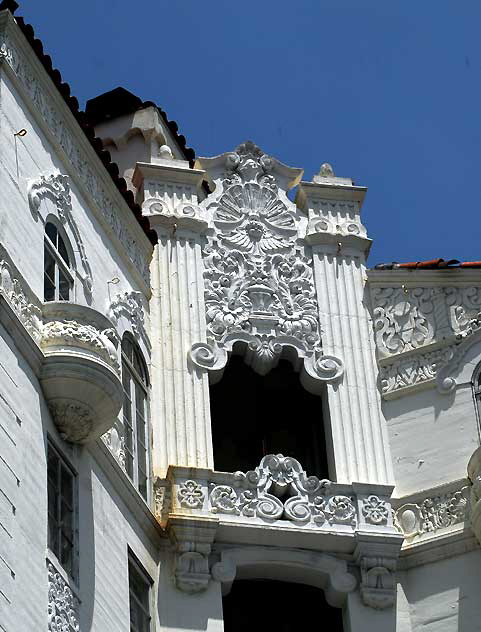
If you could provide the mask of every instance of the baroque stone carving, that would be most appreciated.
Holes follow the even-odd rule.
[[[390,512],[390,508],[386,502],[371,494],[363,503],[362,510],[366,522],[376,525],[387,524]]]
[[[101,178],[94,167],[90,166],[90,159],[72,133],[66,120],[66,116],[54,105],[52,100],[44,88],[29,60],[21,55],[11,42],[8,34],[4,34],[4,40],[0,45],[0,59],[5,60],[32,100],[37,113],[61,147],[68,160],[101,214],[121,244],[137,270],[147,285],[149,281],[149,263],[139,247],[138,242],[124,222],[117,208],[117,204],[107,192]]]
[[[55,568],[52,563],[48,562],[48,632],[79,632],[80,628],[79,623],[79,602],[69,585]]]
[[[191,509],[200,508],[203,506],[204,498],[205,496],[202,487],[196,482],[192,480],[186,480],[180,487],[178,491],[178,498],[180,505]]]
[[[113,341],[116,341],[116,332],[112,329],[108,329],[101,331],[91,325],[84,325],[72,320],[55,320],[45,324],[42,330],[41,347],[45,349],[54,346],[67,346],[71,345],[84,348],[97,354],[112,368],[120,375],[120,367],[116,347]]]
[[[399,531],[408,539],[428,533],[434,532],[464,522],[468,515],[469,507],[469,489],[467,485],[456,491],[426,498],[419,503],[405,503],[395,511],[395,524]]]
[[[395,590],[396,582],[395,578],[396,560],[394,559],[382,557],[370,557],[366,556],[361,559],[360,567],[361,573],[361,584],[360,589],[362,600],[366,605],[376,609],[382,609],[393,606],[395,599]]]
[[[193,543],[188,544],[184,544],[182,548],[187,548],[190,550],[183,550],[176,555],[175,574],[176,586],[181,590],[188,593],[193,593],[200,592],[206,589],[210,580],[209,559],[209,555],[211,548],[210,544]]]
[[[89,407],[78,402],[66,399],[59,398],[48,403],[48,406],[58,430],[64,439],[77,443],[82,443],[89,435],[93,427],[94,423],[92,412]]]
[[[456,345],[449,346],[418,354],[396,359],[392,364],[381,364],[379,374],[380,378],[381,390],[384,395],[396,392],[406,388],[417,386],[435,379],[441,367],[445,366],[454,356]]]
[[[150,341],[145,326],[144,308],[142,301],[142,293],[135,291],[125,291],[125,292],[117,294],[111,303],[108,309],[108,316],[116,325],[121,317],[125,317],[131,324],[133,334],[138,338],[142,339],[149,350],[151,347]]]
[[[121,467],[125,470],[126,468],[125,439],[124,435],[114,426],[105,433],[102,437],[102,439]]]
[[[86,293],[91,297],[93,283],[91,267],[88,261],[84,246],[79,229],[73,215],[68,176],[60,174],[54,174],[47,176],[43,175],[39,178],[28,183],[28,198],[31,211],[35,219],[37,219],[42,198],[46,197],[51,199],[55,203],[59,218],[63,224],[67,224],[71,230],[74,236],[77,248],[84,271],[84,275],[80,274]]]
[[[373,297],[375,305],[374,312],[374,325],[378,350],[383,355],[390,355],[418,348],[433,341],[435,328],[433,312],[434,308],[430,288],[417,288],[411,289],[386,287],[388,288],[373,288]]]
[[[1,258],[0,263],[0,291],[7,300],[28,332],[38,344],[41,338],[42,324],[42,317],[40,304],[27,289],[27,285],[21,279],[20,275],[13,265],[7,259],[7,255],[2,247],[0,253]]]
[[[298,223],[295,206],[288,198],[280,182],[279,170],[292,171],[265,154],[249,140],[221,158],[223,175],[216,184],[216,191],[206,200],[207,210],[211,215],[214,234],[209,236],[203,252],[204,260],[205,300],[208,344],[213,353],[201,354],[199,366],[206,366],[206,360],[218,368],[221,358],[215,347],[230,351],[236,342],[243,343],[252,359],[249,363],[261,374],[266,373],[278,360],[285,346],[296,349],[298,357],[310,358],[310,373],[315,379],[336,380],[342,372],[342,362],[336,359],[337,367],[330,366],[331,374],[327,377],[326,366],[319,362],[322,357],[318,311],[311,264],[298,243]],[[228,359],[224,353],[222,360]]]
[[[258,518],[267,522],[284,519],[300,524],[310,523],[314,526],[341,524],[352,526],[356,524],[356,511],[352,498],[344,495],[329,495],[330,481],[307,475],[298,461],[292,458],[281,455],[266,455],[256,469],[245,473],[235,472],[235,486],[223,485],[212,485],[209,498],[212,513],[221,513]]]

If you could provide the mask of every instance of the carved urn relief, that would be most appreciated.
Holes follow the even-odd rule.
[[[339,379],[344,369],[340,359],[324,355],[321,348],[319,311],[313,277],[311,255],[304,242],[306,219],[288,198],[287,191],[300,181],[302,170],[288,167],[261,151],[254,143],[248,141],[237,147],[235,151],[212,158],[199,158],[199,165],[206,170],[216,189],[203,203],[211,228],[203,253],[207,341],[193,344],[189,358],[195,366],[210,370],[212,382],[218,379],[234,346],[243,347],[245,360],[257,373],[264,374],[276,365],[281,355],[291,356],[295,363],[303,359],[303,370],[301,378],[309,390],[318,391],[323,383]]]
[[[40,382],[56,426],[66,440],[77,443],[86,443],[99,437],[113,425],[122,404],[122,389],[117,349],[117,335],[110,320],[92,308],[65,302],[49,302],[42,306],[43,324],[40,342],[44,357],[40,375]]]

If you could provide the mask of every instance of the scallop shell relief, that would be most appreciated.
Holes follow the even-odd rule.
[[[212,215],[215,236],[210,238],[204,252],[206,313],[209,336],[218,343],[237,332],[250,334],[251,350],[274,357],[280,353],[280,344],[288,343],[286,336],[301,344],[307,352],[320,348],[318,313],[310,263],[297,244],[297,221],[295,209],[271,173],[275,162],[250,141],[239,146],[235,152],[226,155],[224,174],[220,185],[222,189],[208,208]]]

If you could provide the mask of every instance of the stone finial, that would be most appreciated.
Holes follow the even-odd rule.
[[[174,158],[172,152],[172,151],[169,146],[164,144],[159,147],[159,151],[158,154],[159,158],[166,160],[173,160]]]
[[[319,176],[326,177],[334,177],[335,175],[332,166],[328,163],[326,162],[321,165],[319,172]]]

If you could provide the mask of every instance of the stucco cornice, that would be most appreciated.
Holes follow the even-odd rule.
[[[114,184],[103,164],[40,62],[33,54],[30,46],[9,11],[0,13],[0,72],[4,72],[24,99],[33,117],[62,159],[68,172],[91,208],[112,239],[119,253],[123,257],[132,273],[144,289],[148,288],[149,280],[149,265],[152,249],[152,245],[133,215],[126,202]]]

